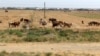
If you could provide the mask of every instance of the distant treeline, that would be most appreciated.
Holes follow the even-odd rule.
[[[70,11],[72,10],[77,11],[100,11],[100,9],[95,9],[83,8],[71,9],[73,8],[46,8],[45,10],[57,10]],[[44,8],[32,7],[27,7],[23,8],[19,7],[2,7],[4,8],[0,8],[1,9],[14,10],[43,10],[45,9]]]

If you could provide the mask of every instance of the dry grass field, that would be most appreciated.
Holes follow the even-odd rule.
[[[63,21],[68,23],[72,23],[74,25],[70,28],[73,29],[86,29],[99,30],[100,28],[99,26],[98,26],[94,27],[96,26],[91,26],[91,27],[86,25],[88,25],[88,22],[93,21],[95,21],[100,22],[100,18],[99,20],[100,16],[99,18],[99,13],[94,11],[89,13],[85,12],[80,12],[76,11],[78,12],[74,11],[70,12],[58,11],[46,11],[46,19],[45,20],[49,23],[45,26],[48,28],[52,28],[51,24],[48,22],[48,19],[51,18],[55,18],[60,21]],[[8,23],[8,22],[19,21],[21,17],[22,18],[27,18],[31,20],[32,18],[33,20],[33,22],[32,27],[41,27],[41,25],[39,23],[39,19],[44,17],[44,15],[43,11],[28,10],[7,10],[10,12],[5,13],[5,11],[4,10],[0,10],[0,21],[1,19],[2,23],[0,23],[0,29],[8,29],[9,28]],[[81,21],[83,20],[85,24],[81,24]],[[17,27],[18,29],[22,27]],[[95,17],[92,17],[93,16]]]
[[[0,55],[3,56],[17,56],[15,55],[20,56],[100,56],[100,45],[99,45],[100,43],[87,43],[90,42],[100,42],[100,31],[100,26],[88,26],[88,22],[93,21],[95,21],[100,22],[100,13],[97,11],[92,11],[88,13],[89,12],[84,11],[78,12],[80,11],[63,12],[65,11],[46,11],[46,17],[45,19],[47,23],[46,28],[42,28],[40,27],[44,27],[39,24],[39,19],[44,17],[44,13],[43,11],[35,10],[7,10],[9,11],[5,13],[5,10],[0,10],[0,21],[2,21],[2,23],[0,23],[0,52],[1,52]],[[14,30],[8,31],[9,27],[8,23],[10,22],[19,21],[20,19],[21,18],[26,18],[31,20],[31,19],[33,20],[32,24],[32,28],[36,28],[31,31],[27,32],[26,30],[26,32],[18,30]],[[71,23],[73,24],[71,28],[70,29],[77,30],[82,30],[84,31],[85,28],[86,32],[79,32],[75,32],[71,30],[67,30],[63,31],[64,30],[59,31],[59,30],[57,31],[52,28],[52,24],[47,20],[50,18],[55,18],[60,21],[65,21],[63,22]],[[13,29],[21,29],[23,24],[22,22],[20,26],[15,28],[10,28]],[[34,52],[30,54],[26,53],[16,53],[18,52]],[[11,53],[7,53],[3,52],[2,54],[1,50],[2,51],[13,52]],[[35,42],[37,43],[25,43],[27,42]],[[82,19],[84,22],[84,24],[81,23]],[[68,29],[70,28],[64,27],[66,28],[61,28],[64,29]],[[88,30],[95,30],[93,31],[86,31]],[[55,43],[56,41],[62,43]],[[16,44],[16,42],[19,42],[19,44]],[[45,43],[43,42],[49,42],[51,43]],[[35,52],[41,52],[39,53],[33,53]],[[36,42],[40,42],[41,43],[38,43]],[[11,43],[12,41],[14,43]],[[99,30],[99,31],[95,31],[98,30]],[[70,42],[72,43],[67,43]],[[3,43],[1,42],[5,42]],[[8,43],[9,41],[10,43]],[[53,43],[54,41],[54,45]],[[77,43],[78,41],[78,45]],[[13,53],[14,51],[15,53]],[[5,43],[6,42],[6,45]],[[76,43],[73,43],[74,42]],[[80,42],[82,43],[79,43]],[[45,53],[42,53],[43,52]]]

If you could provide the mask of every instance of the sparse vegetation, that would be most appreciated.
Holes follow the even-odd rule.
[[[1,53],[0,51],[0,56],[67,56],[65,55],[70,56],[97,56],[95,54],[91,54],[83,53],[72,53],[74,52],[69,53],[65,52],[67,53],[61,53],[63,54],[57,53],[50,53],[52,52],[48,53],[28,53],[24,52],[26,53],[15,52],[7,53],[9,52],[2,51]]]
[[[23,30],[14,30],[16,29],[10,30],[2,30],[0,33],[0,39],[1,37],[0,42],[100,42],[100,37],[99,39],[100,33],[100,31],[96,31],[84,30],[83,32],[79,31],[81,32],[65,29],[67,30],[61,30],[63,29],[58,30],[50,29],[44,28],[46,29],[34,28],[33,29],[25,31]]]

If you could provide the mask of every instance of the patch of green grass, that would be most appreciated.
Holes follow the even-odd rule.
[[[0,42],[15,42],[13,41],[20,42],[100,42],[100,31],[96,31],[84,30],[83,32],[79,31],[80,32],[74,32],[76,31],[65,29],[66,30],[59,29],[61,30],[47,29],[33,28],[33,29],[25,31],[21,30],[5,30],[0,32],[1,33],[0,38],[1,39]],[[13,37],[16,36],[15,38]]]
[[[45,56],[52,56],[52,53],[50,52],[46,53],[45,52]]]
[[[58,53],[49,52],[45,53],[47,52],[43,53],[37,52],[36,54],[35,52],[33,53],[21,52],[13,52],[9,53],[5,51],[1,51],[3,52],[0,52],[0,56],[97,56],[93,54],[83,53],[74,53],[72,52],[68,53],[70,52]]]
[[[25,38],[24,39],[25,41],[32,42],[36,42],[34,41],[39,42],[44,42],[48,40],[48,38],[46,37],[42,37],[52,33],[52,31],[48,29],[40,29],[36,28],[38,29],[35,28],[33,29],[32,29],[29,31],[28,32]]]
[[[41,56],[41,53],[36,53],[36,55],[34,56]]]
[[[18,37],[22,37],[23,36],[23,32],[20,30],[13,29],[15,30],[9,29],[11,30],[6,30],[6,32],[10,35],[17,35]]]

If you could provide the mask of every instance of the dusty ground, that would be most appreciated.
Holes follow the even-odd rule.
[[[0,29],[8,29],[9,28],[8,23],[8,22],[19,21],[21,17],[22,18],[23,17],[24,18],[28,18],[29,19],[33,18],[33,27],[40,27],[41,25],[39,23],[39,19],[44,17],[43,11],[39,11],[25,10],[9,10],[8,14],[7,12],[6,14],[4,10],[0,10],[0,20],[4,23],[0,23]],[[45,19],[48,23],[49,24],[45,27],[50,28],[51,28],[51,25],[48,21],[49,18],[53,18],[51,17],[58,19],[56,20],[64,21],[70,23],[72,23],[74,25],[70,28],[75,29],[94,29],[95,30],[100,29],[100,27],[91,26],[93,27],[91,27],[87,26],[88,22],[91,21],[98,21],[99,23],[100,19],[92,19],[80,17],[75,16],[71,15],[68,14],[68,13],[61,11],[47,11],[46,14],[46,19]],[[81,24],[81,21],[84,20],[85,24]],[[22,27],[17,27],[20,28]]]
[[[49,43],[0,43],[0,51],[14,52],[50,52],[57,53],[55,52],[59,53],[66,52],[81,53],[87,53],[91,54],[100,55],[100,43],[51,43],[53,44]]]

